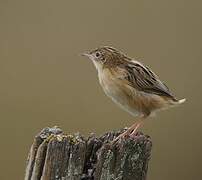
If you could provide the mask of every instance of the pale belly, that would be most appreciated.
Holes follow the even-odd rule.
[[[116,93],[111,92],[111,91],[109,92],[105,90],[104,89],[105,94],[112,99],[112,101],[116,103],[119,107],[131,114],[131,115],[135,117],[137,116],[141,116],[144,114],[138,110],[139,109],[135,107],[130,105],[125,99],[127,98],[125,97],[124,99],[123,95],[120,99],[120,94],[116,92]]]
[[[137,92],[134,92],[134,89],[133,89],[128,86],[129,87],[122,86],[119,82],[115,81],[112,79],[101,79],[100,82],[101,86],[102,86],[104,91],[107,96],[111,98],[113,102],[114,102],[120,107],[129,113],[133,116],[142,116],[143,114],[139,109],[136,102],[136,96]]]

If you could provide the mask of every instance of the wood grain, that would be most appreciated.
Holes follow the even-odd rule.
[[[124,130],[108,132],[98,138],[92,133],[86,140],[81,134],[67,135],[61,131],[58,127],[44,128],[35,138],[29,153],[25,175],[25,180],[116,180],[146,180],[146,176],[148,168],[148,164],[151,153],[152,145],[150,137],[139,132],[135,136],[126,138],[121,140],[116,144],[112,145],[110,142]]]

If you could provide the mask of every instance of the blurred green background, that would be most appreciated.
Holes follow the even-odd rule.
[[[44,127],[58,125],[66,132],[71,133],[79,131],[85,135],[94,132],[99,135],[112,129],[118,129],[132,124],[135,119],[120,109],[104,95],[97,79],[97,72],[90,61],[80,56],[81,53],[102,45],[108,45],[116,47],[130,56],[135,57],[153,69],[170,88],[178,98],[187,98],[187,102],[181,106],[160,113],[154,118],[146,122],[143,131],[151,136],[153,141],[152,158],[149,165],[148,180],[181,180],[200,179],[202,175],[202,143],[201,139],[202,135],[202,101],[201,69],[202,61],[202,1],[168,0],[144,0],[126,1],[120,0],[102,1],[88,0],[84,1],[52,0],[30,1],[24,0],[0,0],[0,118],[1,122],[0,131],[1,142],[0,149],[0,180],[23,179],[26,159],[31,144],[35,135]]]

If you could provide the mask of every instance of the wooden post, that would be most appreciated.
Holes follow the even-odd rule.
[[[60,129],[56,127],[51,128],[44,128],[35,138],[30,150],[28,158],[25,176],[25,180],[145,180],[147,172],[149,159],[150,159],[152,145],[150,137],[139,132],[133,137],[129,137],[121,140],[117,143],[113,145],[109,143],[123,131],[115,132],[109,132],[100,137],[96,137],[92,134],[86,139],[79,134],[71,135],[67,135]]]

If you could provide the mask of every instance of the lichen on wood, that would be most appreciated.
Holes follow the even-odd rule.
[[[137,134],[120,140],[116,143],[112,145],[111,141],[126,129],[109,132],[97,138],[93,133],[86,140],[81,134],[67,135],[58,127],[54,127],[52,128],[44,128],[35,138],[29,153],[25,175],[25,180],[146,180],[146,176],[148,168],[148,163],[150,158],[152,145],[150,137],[139,132]]]

